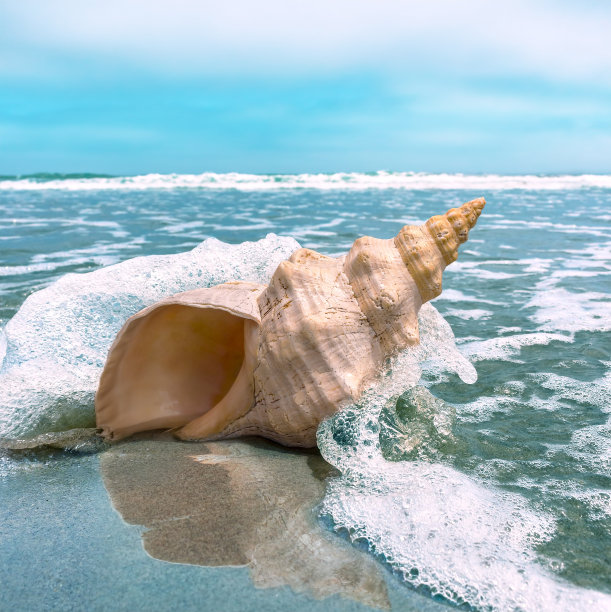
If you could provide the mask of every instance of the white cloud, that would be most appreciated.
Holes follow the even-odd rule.
[[[161,70],[217,72],[240,71],[257,73],[304,71],[316,72],[368,67],[392,71],[435,70],[445,73],[469,74],[503,72],[538,75],[563,79],[596,79],[611,83],[611,11],[570,3],[518,0],[502,3],[483,0],[417,0],[310,0],[306,2],[270,0],[230,0],[210,2],[191,0],[106,0],[102,2],[84,2],[80,0],[22,0],[2,5],[0,17],[6,29],[4,48],[11,51],[11,43],[25,57],[43,57],[45,51],[61,54],[84,54]]]

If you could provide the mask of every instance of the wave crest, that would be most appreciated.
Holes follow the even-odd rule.
[[[152,174],[112,177],[96,175],[34,175],[26,177],[0,177],[0,191],[30,191],[53,190],[83,191],[104,190],[197,189],[257,191],[293,189],[346,190],[388,189],[423,190],[430,189],[453,190],[570,190],[586,188],[602,188],[611,189],[611,175],[584,174],[580,175],[509,175],[489,174],[479,175],[439,173],[377,171],[369,173],[335,173],[271,174],[219,173],[207,172],[199,174]]]

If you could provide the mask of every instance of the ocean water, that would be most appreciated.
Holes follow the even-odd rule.
[[[402,582],[431,600],[472,610],[609,610],[611,605],[611,176],[481,176],[374,173],[370,174],[276,176],[225,175],[118,177],[2,177],[0,186],[0,436],[21,438],[93,424],[92,398],[108,345],[127,316],[169,293],[237,278],[265,281],[277,264],[299,245],[331,255],[342,254],[358,236],[391,237],[403,224],[418,223],[474,197],[485,196],[488,204],[455,263],[444,272],[444,293],[421,311],[422,347],[402,355],[362,401],[323,424],[318,432],[320,452],[342,474],[330,480],[319,512],[321,524],[370,552]],[[3,457],[0,474],[18,483],[33,477],[20,458]]]

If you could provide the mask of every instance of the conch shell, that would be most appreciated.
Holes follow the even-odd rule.
[[[252,435],[262,436],[288,446],[314,447],[319,423],[356,398],[378,377],[387,358],[419,340],[417,317],[421,304],[441,294],[443,269],[457,258],[458,245],[466,241],[486,202],[481,197],[429,220],[421,226],[404,226],[396,237],[387,240],[359,237],[345,256],[332,258],[302,247],[279,265],[267,286],[246,282],[234,282],[178,294],[142,310],[127,321],[111,347],[96,397],[96,419],[105,437],[116,440],[144,430],[173,428],[180,439],[218,439]]]

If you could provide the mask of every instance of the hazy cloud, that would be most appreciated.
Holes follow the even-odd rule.
[[[596,79],[611,82],[611,9],[581,3],[514,0],[504,3],[481,0],[435,0],[430,2],[398,0],[310,0],[306,2],[272,0],[207,2],[192,0],[107,0],[93,3],[76,0],[24,0],[3,4],[0,15],[4,28],[2,48],[14,58],[0,65],[6,71],[17,62],[30,68],[37,63],[49,70],[49,53],[56,54],[60,65],[63,58],[81,56],[131,64],[160,72],[240,73],[329,72],[369,67],[382,71],[401,72],[436,70],[445,73],[487,74],[504,71],[558,79]]]
[[[611,153],[611,4],[562,0],[515,0],[505,3],[480,0],[332,0],[286,1],[104,0],[17,0],[0,3],[0,173],[48,170],[123,173],[153,171],[314,171],[395,169],[439,171],[560,172],[608,172]]]

